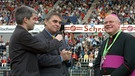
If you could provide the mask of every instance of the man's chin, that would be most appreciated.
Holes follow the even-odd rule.
[[[110,30],[106,30],[106,34],[107,32],[109,35],[113,32]]]
[[[34,29],[35,28],[31,28],[27,30],[29,30],[29,31]]]

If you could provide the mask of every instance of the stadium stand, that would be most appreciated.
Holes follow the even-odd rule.
[[[60,13],[63,17],[65,19],[62,25],[71,24],[87,24],[91,25],[92,24],[96,25],[103,24],[103,20],[107,14],[113,13],[117,14],[122,22],[123,25],[129,24],[131,25],[135,25],[135,1],[133,0],[88,0],[0,0],[0,26],[7,26],[5,25],[15,26],[16,24],[14,16],[13,18],[14,10],[15,8],[22,5],[26,5],[32,7],[36,10],[38,11],[37,25],[39,25],[43,24],[43,21],[48,13],[52,11]],[[67,43],[73,52],[76,54],[77,58],[74,58],[75,62],[73,67],[70,67],[70,75],[73,76],[93,76],[92,69],[93,64],[96,57],[97,57],[98,51],[102,42],[105,38],[105,36],[104,35],[94,34],[95,33],[89,34],[82,34],[74,36],[72,35],[75,33],[65,33],[65,38],[67,41]],[[8,51],[9,53],[8,46],[9,41],[3,41],[3,37],[1,34],[0,39],[0,76],[9,76],[10,67],[9,69],[10,58],[8,56]],[[70,38],[73,37],[75,38]]]

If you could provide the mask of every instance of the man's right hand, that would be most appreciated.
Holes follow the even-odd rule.
[[[63,36],[60,34],[58,34],[55,38],[59,41],[63,40]]]
[[[70,60],[71,59],[71,55],[72,53],[71,52],[64,49],[60,52],[60,54],[65,62],[65,60]]]

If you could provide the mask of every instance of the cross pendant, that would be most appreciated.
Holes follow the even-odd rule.
[[[106,59],[104,55],[103,57],[102,55],[100,65],[100,71],[101,69],[103,64],[105,59]]]

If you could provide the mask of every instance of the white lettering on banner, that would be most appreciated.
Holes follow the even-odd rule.
[[[89,25],[66,25],[64,26],[65,28],[65,32],[105,32],[104,29],[104,25],[95,25],[92,27]],[[121,30],[123,30],[125,32],[130,32],[128,33],[132,32],[135,32],[135,25],[123,25],[125,26],[121,25]]]
[[[10,33],[8,32],[13,32],[16,26],[0,26],[0,33],[8,33],[6,32]]]

